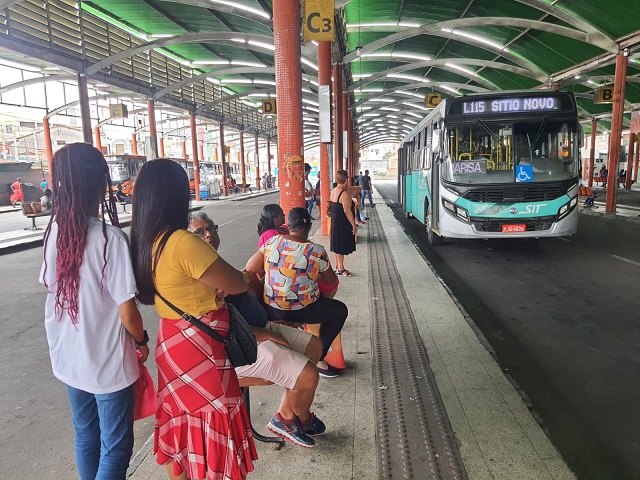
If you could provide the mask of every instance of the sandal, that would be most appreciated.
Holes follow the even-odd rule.
[[[342,270],[336,270],[336,275],[350,277],[354,276],[348,270],[344,269]]]

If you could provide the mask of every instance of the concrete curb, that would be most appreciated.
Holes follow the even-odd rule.
[[[608,213],[591,209],[580,208],[579,211],[580,214],[585,215],[598,217],[605,218],[609,220],[618,221],[629,223],[640,224],[640,215],[634,217],[616,214]]]

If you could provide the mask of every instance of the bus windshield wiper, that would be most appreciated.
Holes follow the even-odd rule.
[[[544,130],[546,126],[547,120],[546,116],[542,121],[533,142],[529,147],[531,151],[533,150],[533,146],[537,145],[538,141],[539,141]]]
[[[480,125],[496,142],[499,142],[499,138],[497,134],[491,130],[488,126],[484,121],[480,119],[476,119],[476,123]]]

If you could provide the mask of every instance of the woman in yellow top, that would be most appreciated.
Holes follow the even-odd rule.
[[[221,299],[224,293],[238,294],[247,290],[247,284],[242,273],[220,258],[215,249],[199,237],[188,231],[189,182],[185,172],[179,164],[164,158],[146,163],[141,169],[136,180],[133,202],[135,206],[131,231],[133,264],[141,303],[153,304],[161,317],[155,356],[158,370],[158,392],[160,400],[156,414],[154,445],[158,465],[166,465],[170,479],[205,479],[210,480],[243,479],[253,468],[252,463],[257,457],[248,419],[234,369],[227,358],[222,344],[185,320],[164,302],[160,295],[178,308],[196,317],[213,328],[223,337],[228,336],[229,316],[225,302]]]

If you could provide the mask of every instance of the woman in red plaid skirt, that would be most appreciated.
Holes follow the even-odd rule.
[[[257,456],[237,377],[222,344],[184,320],[157,295],[162,296],[179,309],[201,319],[225,338],[229,332],[229,314],[223,298],[224,293],[237,294],[247,290],[247,284],[242,273],[225,262],[211,246],[195,234],[187,231],[190,196],[188,177],[180,165],[170,160],[160,159],[146,163],[138,173],[133,196],[134,213],[131,231],[133,264],[141,303],[154,305],[161,318],[155,356],[158,369],[158,391],[159,397],[154,438],[154,450],[159,465],[166,465],[170,479],[240,480],[253,470],[252,462]]]

